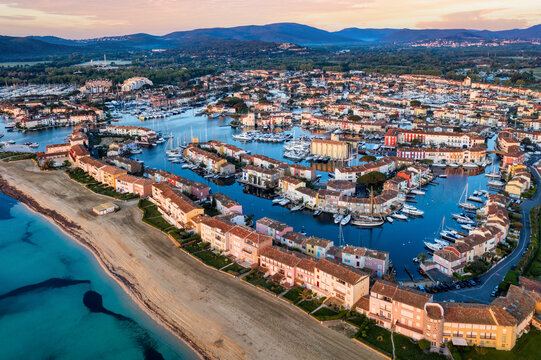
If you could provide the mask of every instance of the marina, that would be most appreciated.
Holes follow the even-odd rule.
[[[284,156],[284,146],[289,142],[246,142],[235,140],[233,136],[243,133],[228,126],[230,118],[209,118],[205,115],[196,115],[200,111],[196,108],[175,116],[145,122],[145,126],[152,128],[170,140],[153,147],[144,149],[135,157],[144,162],[145,166],[166,170],[190,179],[208,184],[212,192],[222,192],[243,204],[245,214],[260,214],[293,225],[297,232],[304,228],[308,234],[337,241],[337,226],[342,220],[336,223],[330,214],[299,208],[292,212],[286,206],[290,201],[284,198],[279,202],[256,196],[239,184],[220,185],[213,176],[203,173],[194,172],[194,165],[185,163],[178,155],[178,150],[171,151],[170,141],[176,139],[175,146],[188,143],[186,139],[193,135],[203,141],[215,139],[235,145],[253,154],[262,154],[278,160],[292,163],[296,162]],[[411,267],[412,273],[417,276],[417,272],[410,259],[426,251],[424,241],[431,241],[434,237],[430,230],[445,216],[451,217],[453,213],[460,214],[459,199],[467,184],[473,189],[491,190],[487,183],[491,179],[484,175],[491,170],[489,165],[487,168],[466,169],[460,168],[433,168],[434,173],[439,179],[439,183],[422,189],[425,195],[421,196],[411,193],[403,210],[389,215],[396,220],[392,223],[381,219],[351,219],[343,228],[345,243],[357,246],[363,246],[389,252],[397,271],[397,279],[410,278],[404,270],[405,266]],[[2,141],[13,140],[19,143],[40,143],[38,150],[42,149],[48,144],[61,142],[70,132],[70,128],[59,128],[44,131],[23,133],[15,132],[6,133]],[[318,135],[295,125],[293,128],[284,132],[301,142]],[[321,168],[315,163],[316,168],[321,176],[320,183],[325,184],[332,176],[333,166],[330,161],[326,168]],[[135,115],[123,114],[119,119],[118,125],[128,125],[137,126],[142,123]],[[458,220],[463,224],[472,224],[470,218],[462,217]],[[358,159],[349,160],[348,165],[356,165],[360,163]],[[299,162],[308,166],[312,163],[304,159]],[[489,141],[489,149],[493,147],[494,139]]]

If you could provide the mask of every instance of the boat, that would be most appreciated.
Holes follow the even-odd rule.
[[[435,162],[437,163],[433,163],[432,166],[435,167],[439,167],[443,168],[447,166],[445,163],[439,162]]]
[[[286,204],[290,203],[290,200],[288,199],[284,199],[280,201],[279,204],[283,206],[288,205]]]
[[[402,213],[404,213],[408,215],[417,216],[422,216],[424,215],[424,211],[418,209],[410,205],[406,204],[403,205]]]
[[[490,180],[492,181],[488,181],[488,185],[494,187],[503,187],[505,185],[502,181],[496,180]]]
[[[28,146],[32,148],[36,148],[40,146],[39,145],[38,143],[32,143],[28,145]]]
[[[281,197],[279,197],[274,199],[271,201],[275,204],[276,204],[282,201],[283,200],[285,199]]]
[[[238,141],[245,142],[250,142],[253,140],[252,136],[246,133],[242,133],[242,134],[233,135],[233,139]]]
[[[298,211],[303,209],[305,207],[302,205],[297,205],[293,207],[289,210],[294,211]]]
[[[387,216],[386,218],[387,222],[391,223],[391,225],[394,221],[394,220],[391,216]]]
[[[182,169],[190,169],[191,167],[191,165],[189,164],[184,164],[183,166],[182,164]]]
[[[467,230],[467,231],[471,231],[475,229],[475,227],[470,224],[461,224],[461,228]]]
[[[440,174],[439,177],[442,178],[447,178],[447,174]]]
[[[159,138],[154,142],[157,144],[161,144],[166,142],[166,141],[165,139],[160,137],[161,138]]]
[[[394,213],[390,216],[393,217],[395,219],[400,220],[404,220],[404,221],[408,219],[409,218],[405,215],[398,213]]]
[[[315,210],[313,214],[314,216],[318,216],[323,212],[321,210],[317,210],[316,211]]]
[[[449,167],[453,168],[457,168],[461,165],[454,163],[449,163],[449,165],[448,163]]]
[[[481,197],[473,195],[471,196],[469,196],[468,199],[470,201],[481,203],[485,202],[484,201]]]
[[[466,184],[465,188],[462,194],[458,204],[461,207],[467,210],[477,210],[478,208],[473,204],[467,202],[468,198],[468,185],[470,184]]]
[[[424,243],[427,248],[433,251],[436,251],[441,249],[442,247],[441,245],[433,243],[427,242],[425,241]]]
[[[138,154],[142,153],[142,150],[140,149],[134,149],[129,152],[132,154]]]
[[[381,226],[384,224],[384,220],[377,218],[366,216],[362,216],[354,219],[350,222],[354,225],[362,227],[376,227]]]
[[[342,219],[340,223],[342,224],[340,225],[344,225],[343,226],[348,224],[349,223],[351,219],[351,215],[349,214],[347,215]]]
[[[335,214],[334,217],[334,223],[337,224],[341,222],[343,218],[343,215],[337,214]]]
[[[425,195],[425,192],[419,189],[414,189],[410,191],[412,192],[411,193],[418,195]]]
[[[473,163],[464,163],[462,166],[467,169],[477,169],[478,167],[479,166]]]
[[[440,239],[435,238],[434,240],[436,244],[443,246],[447,246],[450,245],[450,242]]]

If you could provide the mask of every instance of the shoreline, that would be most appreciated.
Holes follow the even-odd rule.
[[[94,216],[91,208],[110,199],[92,192],[70,179],[62,172],[40,171],[30,161],[0,162],[0,191],[22,203],[33,212],[45,217],[74,241],[92,252],[99,264],[150,318],[189,347],[200,359],[246,359],[273,360],[277,358],[321,360],[331,359],[348,360],[355,358],[360,360],[381,359],[381,355],[351,340],[340,333],[322,326],[302,312],[283,301],[226,274],[204,266],[199,260],[180,250],[170,237],[141,221],[141,212],[134,201],[115,201],[120,207],[120,211],[104,216]]]
[[[10,184],[0,175],[0,192],[16,200],[32,212],[39,215],[59,229],[68,237],[91,253],[99,265],[109,277],[113,279],[134,302],[139,308],[143,311],[157,324],[172,334],[190,348],[200,359],[207,360],[213,359],[195,342],[191,339],[179,328],[169,321],[162,315],[158,313],[152,303],[144,300],[142,294],[133,283],[132,283],[124,276],[114,270],[114,265],[106,263],[103,256],[100,255],[100,251],[92,244],[76,233],[72,230],[82,230],[80,226],[62,216],[53,210],[45,208],[36,200]]]

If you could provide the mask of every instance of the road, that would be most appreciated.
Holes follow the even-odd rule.
[[[512,266],[517,264],[521,257],[524,250],[528,247],[530,240],[530,224],[529,211],[535,206],[541,204],[541,192],[539,188],[541,185],[541,178],[536,170],[531,165],[540,157],[536,156],[527,163],[533,175],[537,178],[538,190],[532,199],[526,200],[521,204],[523,229],[521,232],[518,245],[514,252],[503,261],[489,270],[487,273],[479,277],[482,281],[482,285],[474,287],[438,293],[434,295],[434,300],[439,301],[450,300],[454,300],[458,302],[475,302],[488,304],[494,299],[490,294],[494,289],[503,279]]]

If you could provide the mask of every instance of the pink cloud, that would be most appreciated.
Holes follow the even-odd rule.
[[[426,29],[461,29],[459,28],[472,29],[499,30],[524,27],[528,25],[528,21],[522,19],[489,18],[486,16],[497,11],[505,10],[507,9],[487,9],[485,10],[481,10],[458,12],[442,15],[440,20],[420,22],[415,24],[417,28]]]

